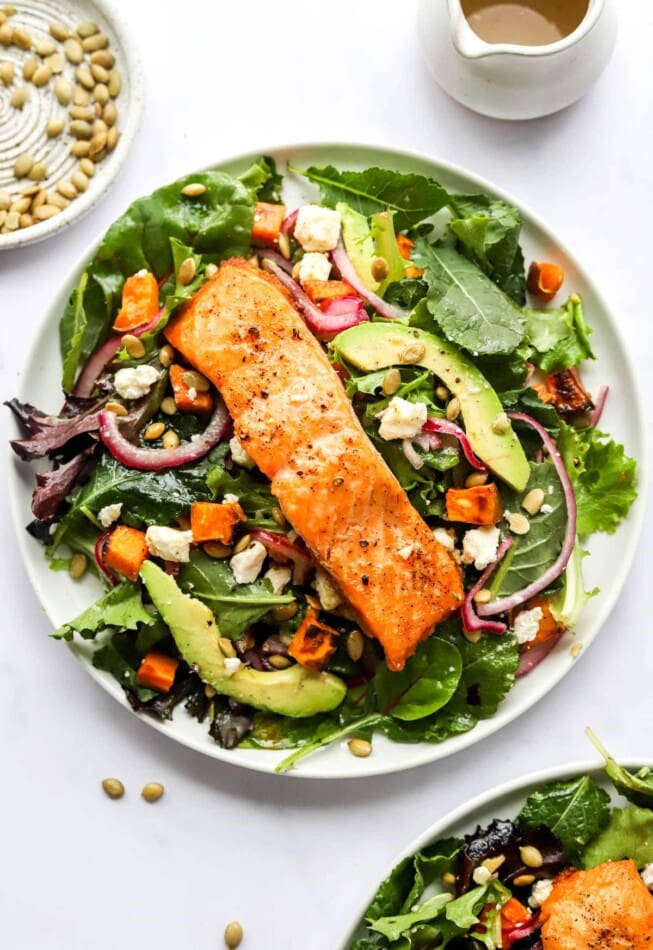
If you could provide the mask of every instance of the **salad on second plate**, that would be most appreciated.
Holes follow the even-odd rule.
[[[424,950],[447,947],[451,950],[590,950],[648,950],[653,938],[653,773],[647,766],[635,772],[623,768],[605,752],[606,772],[616,791],[627,800],[616,806],[605,789],[588,774],[552,783],[530,793],[515,819],[498,818],[464,836],[438,840],[400,862],[380,887],[367,909],[361,935],[348,945],[351,950]]]
[[[99,601],[54,634],[96,640],[93,664],[117,678],[133,709],[166,719],[181,702],[224,747],[295,748],[280,768],[342,737],[355,755],[369,755],[378,730],[398,742],[440,742],[493,715],[513,684],[540,662],[575,623],[587,598],[581,575],[582,541],[595,531],[614,532],[635,498],[635,462],[598,427],[608,388],[592,396],[583,385],[579,367],[593,356],[590,329],[577,294],[550,307],[566,276],[556,263],[534,261],[525,273],[517,209],[492,196],[451,194],[432,178],[377,168],[346,172],[330,166],[290,171],[318,185],[320,197],[295,209],[284,205],[282,177],[271,160],[263,157],[238,178],[215,170],[191,175],[135,202],[110,228],[71,297],[60,323],[65,403],[57,416],[16,400],[10,402],[27,436],[11,444],[22,460],[51,459],[52,470],[38,474],[29,532],[43,543],[53,569],[67,568],[75,579],[92,568],[107,587]]]

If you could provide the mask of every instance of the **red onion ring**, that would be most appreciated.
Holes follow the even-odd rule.
[[[73,389],[73,395],[80,397],[87,397],[91,396],[97,380],[106,366],[117,352],[122,344],[122,334],[108,340],[90,356],[81,373]],[[140,336],[153,329],[158,323],[165,308],[161,308],[155,316],[145,324],[127,332],[135,336]]]
[[[347,319],[357,320],[358,323],[367,322],[369,319],[364,309],[363,303],[361,299],[355,296],[346,296],[332,299],[322,305],[321,309],[322,313],[330,317],[343,317]]]
[[[429,417],[423,427],[423,431],[439,433],[454,436],[459,442],[465,458],[470,465],[480,471],[487,471],[485,464],[475,455],[468,437],[464,430],[456,424],[450,421],[433,417]]]
[[[292,273],[293,265],[291,261],[285,258],[282,254],[275,250],[267,248],[263,249],[256,249],[257,256],[262,260],[268,260],[274,263],[290,275]]]
[[[303,584],[309,570],[315,565],[309,552],[288,539],[286,535],[261,529],[257,529],[249,532],[250,538],[263,544],[271,555],[276,555],[293,562],[293,584]]]
[[[521,654],[519,665],[515,677],[520,678],[526,675],[543,661],[556,645],[561,638],[564,631],[560,631],[532,647]]]
[[[331,252],[332,261],[338,269],[343,280],[347,281],[361,297],[375,309],[378,314],[389,319],[406,319],[409,315],[408,311],[388,303],[367,288],[356,271],[345,249],[342,239],[339,239],[338,245]]]
[[[205,456],[223,437],[230,427],[230,419],[222,401],[218,400],[215,410],[204,432],[194,441],[183,443],[173,449],[148,448],[136,446],[125,438],[120,431],[116,415],[106,410],[101,411],[98,418],[100,438],[111,454],[123,464],[134,469],[146,471],[155,471],[178,466],[193,462]]]
[[[539,912],[537,912],[528,920],[517,924],[509,930],[504,930],[503,935],[504,939],[515,941],[531,935],[537,931],[540,925]]]
[[[494,561],[487,567],[474,585],[467,593],[461,609],[461,616],[464,628],[470,632],[486,631],[498,635],[505,633],[507,626],[504,622],[483,620],[476,612],[474,605],[474,597],[483,588],[488,579],[513,543],[513,537],[509,535],[500,542]]]
[[[572,484],[557,446],[545,428],[533,418],[522,412],[508,412],[507,415],[514,420],[524,422],[536,430],[548,452],[562,486],[567,510],[567,524],[561,552],[553,565],[536,580],[521,590],[503,598],[479,606],[478,610],[479,616],[486,617],[510,611],[543,591],[555,581],[565,568],[572,554],[576,536],[577,508]]]
[[[295,227],[299,209],[296,209],[287,215],[284,219],[281,226],[281,233],[289,237],[294,234]]]
[[[402,450],[408,462],[414,469],[419,470],[424,466],[424,461],[414,448],[412,440],[407,438],[407,439],[402,440]]]
[[[600,421],[610,389],[609,385],[605,385],[600,388],[595,404],[595,407],[590,417],[590,421],[589,423],[591,427],[597,427]]]
[[[263,260],[263,267],[275,276],[279,281],[291,294],[298,310],[305,321],[308,328],[318,337],[325,340],[330,339],[342,331],[370,319],[361,306],[360,313],[350,312],[346,315],[331,316],[318,308],[309,298],[297,282],[272,260],[264,255]]]
[[[99,569],[110,585],[113,587],[117,585],[118,580],[113,573],[105,566],[103,558],[104,548],[112,531],[106,530],[97,540],[94,547],[94,558]]]

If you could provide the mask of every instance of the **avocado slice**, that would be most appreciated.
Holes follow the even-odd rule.
[[[496,393],[481,372],[454,346],[432,333],[398,323],[361,323],[342,332],[332,341],[331,346],[338,358],[364,372],[370,372],[395,365],[419,365],[431,370],[459,400],[467,434],[474,451],[490,470],[518,492],[524,489],[530,477],[530,468],[522,447],[505,415],[503,407]]]
[[[376,254],[386,260],[388,267],[388,273],[377,292],[382,294],[390,283],[402,280],[404,276],[407,262],[400,254],[393,221],[393,212],[385,211],[373,214],[371,218],[371,232],[374,242]]]
[[[303,718],[330,711],[339,705],[346,693],[346,683],[331,674],[313,672],[297,664],[285,670],[265,672],[242,667],[230,675],[226,671],[225,658],[218,641],[220,633],[212,611],[200,601],[183,593],[174,579],[151,561],[146,560],[141,567],[140,576],[153,602],[170,631],[183,658],[197,672],[201,679],[222,694],[259,709],[295,718]]]
[[[369,290],[376,292],[379,287],[379,283],[372,275],[372,263],[375,257],[375,245],[367,219],[364,215],[356,211],[344,202],[338,202],[335,209],[340,212],[342,223],[342,234],[344,246],[358,276]]]

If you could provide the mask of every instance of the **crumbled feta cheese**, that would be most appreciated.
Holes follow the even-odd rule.
[[[339,591],[328,574],[319,568],[316,571],[312,585],[316,591],[322,607],[326,610],[333,610],[342,603],[342,597]]]
[[[146,268],[142,268],[137,272],[136,272],[135,276],[142,277],[146,276],[150,273],[149,272]]]
[[[311,280],[319,280],[324,281],[328,280],[331,272],[331,262],[326,254],[316,252],[306,252],[298,264],[297,274],[298,278],[301,283]]]
[[[233,460],[239,465],[248,469],[253,468],[255,464],[243,447],[237,436],[233,436],[229,442],[229,446]]]
[[[224,671],[225,675],[230,676],[237,672],[243,665],[240,659],[236,657],[224,657]]]
[[[223,502],[227,504],[235,504],[239,502],[239,496],[232,493],[226,493],[223,497]]]
[[[339,239],[341,226],[341,216],[338,211],[313,205],[307,205],[299,208],[294,230],[294,237],[306,251],[313,251],[322,252],[332,250],[336,247]]]
[[[267,554],[266,548],[258,541],[252,541],[244,550],[232,556],[230,560],[230,566],[235,579],[238,584],[253,583],[257,578],[265,561]]]
[[[154,367],[147,364],[141,364],[135,367],[128,367],[120,369],[114,374],[114,389],[123,399],[137,399],[147,395],[152,385],[159,379],[159,373]]]
[[[554,485],[550,485],[548,486],[547,487],[547,493],[548,495],[552,495],[554,492]]]
[[[272,591],[276,595],[282,594],[284,589],[291,582],[292,572],[290,568],[278,565],[273,565],[265,572],[264,577],[269,580],[272,587]]]
[[[196,399],[198,394],[196,389],[193,387],[189,387],[187,391],[187,398],[192,401]]]
[[[382,420],[379,430],[380,437],[387,441],[395,439],[411,439],[416,437],[420,432],[427,418],[427,408],[425,404],[410,402],[400,397],[393,397],[387,408],[376,416]]]
[[[409,558],[413,552],[414,548],[414,544],[410,544],[403,547],[397,551],[398,556],[405,560]]]
[[[453,552],[455,545],[455,537],[450,529],[446,529],[442,527],[436,527],[433,531],[433,535],[436,541],[448,550]]]
[[[463,538],[463,548],[462,561],[466,564],[473,564],[477,570],[482,571],[495,560],[500,539],[500,533],[498,528],[494,526],[483,526],[466,532]]]
[[[550,895],[553,888],[553,880],[544,878],[535,882],[532,888],[531,895],[528,900],[530,907],[535,909],[540,907]]]
[[[524,644],[533,640],[536,636],[538,632],[540,622],[543,617],[543,612],[540,607],[536,607],[529,610],[521,611],[515,618],[513,626],[513,631],[519,643]]]
[[[122,502],[105,506],[98,511],[98,519],[100,523],[104,528],[108,528],[112,524],[119,519],[122,509]]]
[[[640,873],[642,879],[645,884],[649,890],[653,890],[653,862],[644,867]]]
[[[543,514],[549,514],[553,511],[553,507],[549,504],[548,503],[544,503],[540,508],[540,513]]]
[[[165,560],[181,563],[188,563],[190,554],[190,546],[193,541],[192,531],[186,531],[165,526],[149,526],[146,531],[145,540],[150,553]]]

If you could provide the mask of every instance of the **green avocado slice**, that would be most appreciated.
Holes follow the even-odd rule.
[[[229,674],[219,642],[220,633],[213,612],[202,602],[183,593],[174,579],[151,561],[146,560],[141,567],[140,576],[153,602],[170,631],[183,658],[197,672],[201,679],[222,694],[259,709],[294,718],[303,718],[330,711],[340,704],[346,693],[346,684],[333,674],[313,672],[297,664],[285,670],[266,672],[243,667]]]
[[[364,372],[371,372],[390,366],[419,365],[431,370],[458,399],[467,434],[474,451],[493,473],[517,491],[521,491],[526,487],[530,474],[529,465],[523,449],[508,420],[498,396],[487,380],[474,364],[455,347],[435,334],[399,323],[362,323],[340,333],[330,345],[338,358]]]

